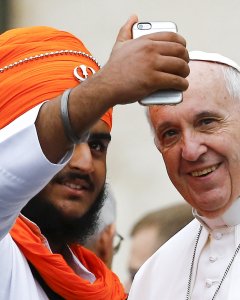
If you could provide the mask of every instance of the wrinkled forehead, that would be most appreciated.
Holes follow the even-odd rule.
[[[190,61],[189,63],[190,69],[190,73],[187,79],[189,82],[189,86],[187,90],[183,93],[183,102],[175,106],[155,106],[149,107],[148,115],[150,120],[150,123],[154,125],[154,123],[164,116],[169,113],[177,114],[179,109],[186,105],[187,100],[192,100],[190,105],[197,105],[198,98],[203,98],[207,96],[208,99],[217,98],[217,95],[226,94],[229,98],[229,89],[234,95],[236,88],[236,83],[235,88],[231,78],[231,79],[226,80],[223,70],[227,68],[240,72],[240,68],[236,62],[227,57],[217,53],[209,53],[201,51],[190,51],[189,54]],[[237,92],[238,94],[238,87]]]
[[[190,74],[188,80],[192,81],[200,79],[205,76],[206,76],[205,80],[212,86],[213,84],[212,82],[217,79],[218,76],[223,77],[221,76],[226,76],[226,71],[229,70],[236,74],[240,73],[240,66],[233,60],[221,54],[217,53],[212,53],[201,51],[189,51],[190,67]],[[230,83],[229,80],[225,80],[225,84],[229,90],[229,84],[232,85],[232,81],[236,81],[234,79],[235,76],[231,76]]]
[[[171,106],[167,105],[150,106],[148,109],[148,113],[150,124],[154,127],[158,124],[164,119],[168,119],[167,116],[171,114],[172,118],[177,117],[180,111],[184,111],[188,113],[196,108],[203,99],[211,99],[220,98],[218,95],[229,97],[229,93],[226,86],[226,82],[224,76],[223,69],[227,66],[217,62],[201,61],[195,60],[189,62],[190,69],[190,73],[187,79],[189,83],[189,86],[187,90],[183,92],[183,99],[182,103],[175,105]],[[207,102],[206,105],[211,103]]]
[[[187,79],[189,83],[189,85],[188,89],[184,93],[190,90],[194,87],[193,85],[197,84],[200,88],[206,84],[212,86],[210,87],[215,88],[215,83],[214,85],[215,82],[217,87],[218,83],[218,79],[224,78],[223,72],[223,68],[226,68],[226,66],[222,64],[216,63],[218,62],[200,61],[190,61],[189,64],[190,69],[190,73]]]
[[[239,70],[231,66],[224,64],[216,62],[202,61],[190,61],[189,65],[190,67],[190,73],[187,79],[189,83],[189,87],[183,94],[183,99],[200,95],[207,97],[214,101],[215,98],[223,99],[230,99],[239,100],[240,92],[240,74]],[[209,105],[211,103],[206,103]]]

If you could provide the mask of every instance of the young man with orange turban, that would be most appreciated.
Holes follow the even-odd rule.
[[[76,236],[69,237],[69,232],[74,229],[74,222],[77,218],[85,216],[97,202],[95,197],[101,195],[106,173],[106,149],[110,138],[111,118],[111,108],[117,104],[132,103],[158,89],[173,88],[182,90],[186,89],[188,84],[185,78],[189,73],[187,52],[184,39],[175,33],[159,33],[131,40],[131,27],[138,18],[132,17],[121,29],[109,60],[105,66],[95,74],[100,66],[80,41],[69,33],[46,27],[38,27],[10,30],[0,36],[0,89],[1,93],[0,104],[0,226],[0,270],[0,299],[61,299],[118,300],[127,298],[116,276],[103,265],[98,259],[85,249],[74,244]],[[80,176],[76,162],[81,157],[85,162],[91,148],[93,159],[92,169],[99,167],[99,173],[89,173],[84,177]],[[44,195],[50,189],[60,195],[60,198],[45,199]],[[103,144],[103,150],[100,154],[99,139]],[[20,214],[21,209],[28,218]],[[93,140],[98,136],[98,142]],[[84,146],[86,151],[80,151]]]

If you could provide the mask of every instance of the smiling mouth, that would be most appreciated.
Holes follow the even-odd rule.
[[[206,176],[211,173],[217,169],[219,165],[216,165],[209,167],[202,170],[195,171],[191,172],[191,175],[194,177],[201,177]]]
[[[71,183],[66,182],[62,185],[64,185],[70,188],[76,190],[80,190],[78,191],[82,190],[86,190],[87,188],[87,187],[82,185]]]

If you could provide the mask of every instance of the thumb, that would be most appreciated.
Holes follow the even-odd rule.
[[[137,15],[132,15],[127,21],[121,28],[117,37],[116,42],[123,42],[132,38],[132,27],[134,24],[134,23],[138,22],[138,18]]]

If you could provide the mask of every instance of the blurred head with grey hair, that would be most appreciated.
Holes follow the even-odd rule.
[[[116,200],[112,190],[109,184],[106,184],[106,199],[103,206],[100,211],[99,216],[98,225],[94,233],[86,240],[85,247],[89,249],[95,253],[109,268],[111,268],[113,256],[119,249],[120,243],[123,238],[117,233],[116,228]]]

